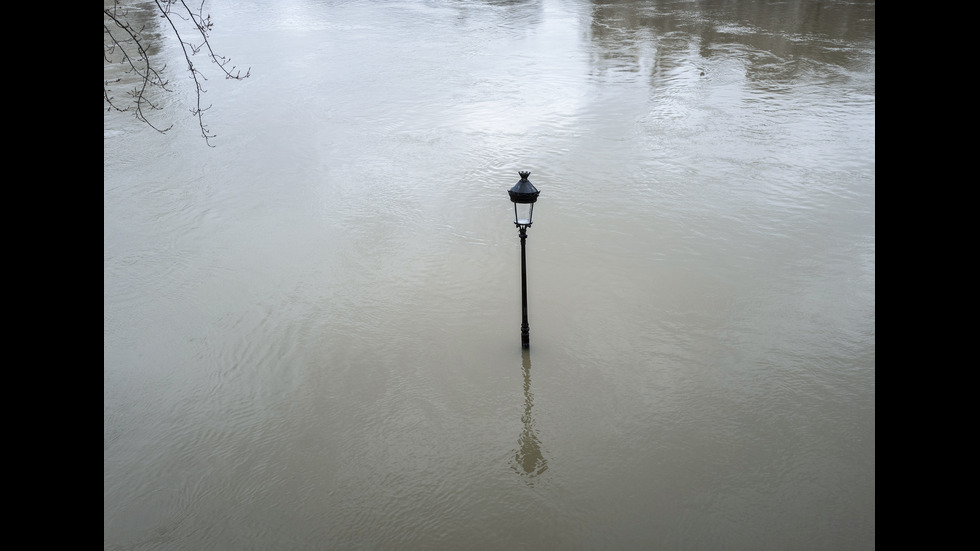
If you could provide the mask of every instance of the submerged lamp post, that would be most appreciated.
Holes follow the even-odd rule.
[[[519,171],[521,178],[508,192],[513,203],[515,215],[514,222],[518,229],[521,245],[522,308],[523,312],[521,331],[523,348],[529,348],[529,332],[527,298],[525,241],[527,228],[531,226],[532,222],[533,208],[540,192],[528,181],[529,171]]]

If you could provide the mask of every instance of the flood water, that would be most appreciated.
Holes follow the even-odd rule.
[[[241,83],[213,76],[206,85],[207,123],[217,136],[208,148],[188,111],[192,97],[175,44],[158,44],[174,88],[155,117],[174,128],[163,136],[122,113],[104,115],[104,550],[578,550],[623,549],[835,550],[875,548],[875,3],[838,1],[452,0],[209,0],[213,47],[253,74]],[[521,350],[520,243],[507,194],[523,169],[541,192],[526,242],[530,349]]]

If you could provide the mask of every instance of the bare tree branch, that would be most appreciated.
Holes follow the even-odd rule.
[[[157,67],[153,47],[156,37],[145,22],[137,27],[135,21],[142,19],[150,21],[149,9],[135,6],[122,7],[119,0],[112,0],[109,6],[104,8],[104,65],[108,73],[121,71],[123,75],[104,78],[104,99],[107,109],[123,112],[133,111],[137,120],[164,134],[173,126],[163,128],[151,122],[147,116],[148,112],[163,109],[150,97],[156,92],[174,92],[165,76],[166,66]],[[209,34],[213,27],[210,15],[204,15],[204,0],[195,8],[189,7],[185,0],[153,0],[151,5],[148,1],[143,6],[153,6],[152,12],[164,21],[167,33],[178,41],[187,66],[186,71],[194,82],[196,103],[190,111],[197,118],[201,134],[208,145],[215,136],[205,123],[204,114],[211,106],[202,106],[207,76],[193,61],[194,56],[202,54],[217,66],[226,79],[242,80],[250,76],[250,70],[243,72],[230,64],[231,60],[215,53],[210,43]],[[130,97],[124,101],[113,96],[114,87],[131,83],[134,87],[126,94]]]

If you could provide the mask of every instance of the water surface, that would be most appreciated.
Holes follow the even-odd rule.
[[[211,0],[215,48],[253,71],[244,83],[211,78],[205,95],[215,148],[207,148],[188,113],[191,90],[173,44],[161,43],[177,92],[162,99],[172,130],[163,136],[120,113],[104,116],[104,549],[874,549],[875,539],[875,2],[309,0],[236,2]],[[527,242],[531,349],[520,350],[520,247],[506,190],[518,180],[523,169],[541,192]]]

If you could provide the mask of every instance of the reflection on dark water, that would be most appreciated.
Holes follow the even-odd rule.
[[[667,0],[648,3],[638,8],[637,2],[625,0],[595,0],[591,14],[590,37],[595,49],[594,66],[600,72],[607,71],[649,73],[653,83],[687,62],[694,50],[706,61],[719,55],[726,55],[734,48],[747,48],[746,73],[749,78],[793,78],[810,63],[831,64],[851,70],[865,70],[874,57],[875,2],[733,2],[718,0],[695,2]]]
[[[530,388],[530,370],[531,366],[529,350],[525,349],[522,353],[523,373],[523,386],[525,402],[522,417],[523,430],[518,440],[518,448],[513,451],[514,455],[511,466],[518,474],[522,476],[529,485],[533,485],[537,476],[543,474],[548,468],[537,432],[534,426],[532,413],[533,395]]]

